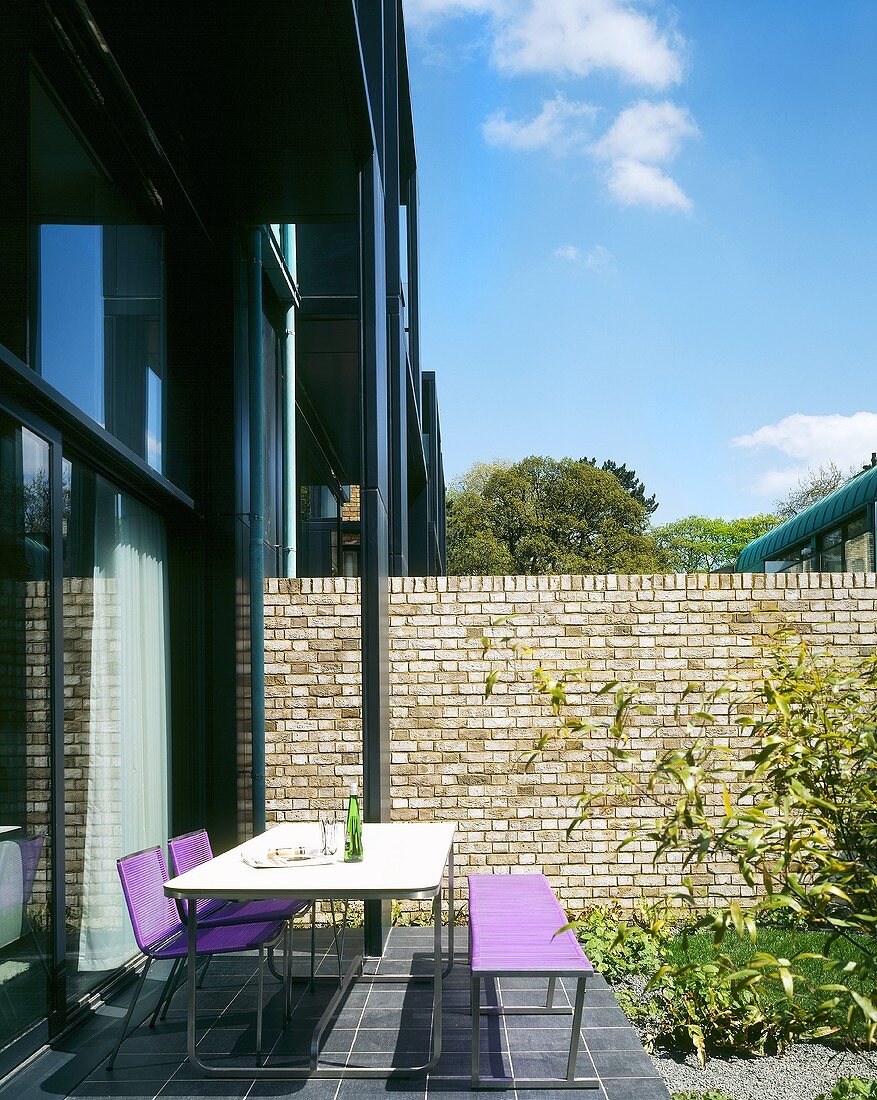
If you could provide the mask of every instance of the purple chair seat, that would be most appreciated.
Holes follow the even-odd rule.
[[[201,956],[254,950],[277,938],[282,933],[282,921],[260,923],[250,922],[199,927],[196,932],[196,953]],[[188,935],[186,927],[181,925],[179,930],[169,939],[143,952],[155,960],[184,958],[188,950]]]

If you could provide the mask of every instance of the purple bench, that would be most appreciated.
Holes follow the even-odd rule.
[[[597,1079],[576,1077],[576,1070],[587,977],[593,973],[593,968],[572,931],[559,932],[569,921],[546,879],[542,874],[469,875],[469,916],[471,979],[472,1047],[472,1086],[490,1088],[600,1088]],[[479,1073],[480,1015],[543,1014],[565,1014],[573,1016],[566,1078],[526,1079],[514,1077],[481,1079]],[[545,1005],[522,1007],[501,1005],[481,1006],[481,980],[505,977],[543,975],[549,980]],[[574,1006],[554,1006],[554,998],[557,978],[577,979]]]

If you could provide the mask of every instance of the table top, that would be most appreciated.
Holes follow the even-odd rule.
[[[175,898],[216,898],[250,900],[285,897],[303,899],[418,899],[434,897],[440,888],[452,845],[456,826],[452,823],[401,823],[364,823],[363,828],[363,860],[359,863],[344,863],[340,851],[336,862],[325,865],[301,865],[264,869],[253,868],[242,861],[242,854],[264,859],[269,849],[295,846],[320,847],[320,830],[318,823],[288,823],[279,825],[194,869],[168,881],[164,893]]]

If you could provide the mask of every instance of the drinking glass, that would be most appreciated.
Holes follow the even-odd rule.
[[[321,815],[319,820],[321,833],[321,851],[324,856],[332,856],[337,853],[339,844],[339,827],[337,822],[329,815]]]

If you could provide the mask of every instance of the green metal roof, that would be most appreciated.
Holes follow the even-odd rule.
[[[737,572],[762,572],[766,561],[782,559],[782,552],[839,523],[868,504],[877,501],[877,466],[867,469],[807,509],[774,528],[745,547],[739,556],[735,568]]]

